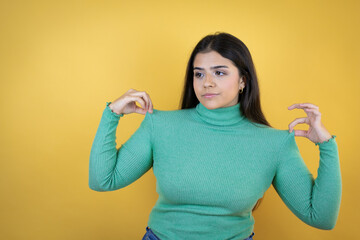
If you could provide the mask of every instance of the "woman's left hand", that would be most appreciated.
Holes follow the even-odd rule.
[[[302,109],[306,112],[307,116],[302,118],[297,118],[289,124],[289,132],[295,131],[295,136],[300,136],[305,137],[315,143],[327,141],[333,136],[328,132],[324,126],[321,121],[321,114],[319,111],[319,107],[313,104],[309,103],[300,103],[298,104],[294,104],[288,107],[288,110],[292,110],[296,108]],[[292,129],[297,125],[302,123],[305,123],[309,125],[309,130],[296,130]]]

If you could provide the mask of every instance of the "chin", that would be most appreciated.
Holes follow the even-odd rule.
[[[207,100],[200,102],[208,109],[213,109],[220,108],[225,104],[220,104],[215,101],[205,101]]]

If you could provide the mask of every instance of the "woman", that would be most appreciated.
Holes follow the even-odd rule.
[[[336,223],[340,205],[342,187],[336,136],[329,133],[321,122],[319,107],[310,103],[292,104],[288,109],[302,109],[308,115],[290,122],[288,131],[272,128],[263,115],[260,105],[259,87],[254,65],[249,51],[243,42],[230,34],[217,32],[204,38],[197,44],[190,57],[187,68],[181,110],[163,111],[155,109],[149,95],[145,92],[131,89],[113,102],[107,102],[91,149],[89,171],[89,187],[96,191],[111,191],[123,188],[137,180],[152,167],[157,180],[156,187],[159,197],[151,212],[143,239],[201,239],[254,239],[254,220],[252,213],[259,204],[266,191],[272,184],[281,198],[291,211],[301,220],[311,226],[322,229],[333,229]],[[306,137],[320,148],[320,161],[317,178],[315,180],[303,161],[295,140],[295,136]],[[137,130],[120,148],[116,149],[116,129],[120,118],[129,113],[145,114],[145,118]],[[310,126],[307,131],[293,129],[299,123],[305,123]]]

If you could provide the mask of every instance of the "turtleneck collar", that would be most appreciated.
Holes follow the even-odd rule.
[[[198,117],[209,124],[221,126],[232,125],[239,123],[239,122],[244,121],[245,117],[241,112],[240,109],[240,102],[235,105],[228,107],[219,108],[213,109],[207,109],[200,101],[195,108],[195,111]]]

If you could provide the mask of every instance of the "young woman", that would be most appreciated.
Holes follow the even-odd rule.
[[[236,240],[253,239],[254,233],[254,220],[252,213],[258,206],[266,191],[272,184],[281,198],[291,211],[301,220],[311,226],[322,229],[333,229],[336,223],[340,205],[342,186],[336,135],[331,135],[322,124],[319,107],[310,103],[298,103],[288,106],[288,110],[301,109],[306,113],[306,117],[297,118],[289,124],[289,129],[281,130],[270,127],[261,110],[259,86],[254,65],[249,50],[241,40],[227,33],[216,33],[203,38],[196,46],[191,55],[187,67],[181,109],[170,111],[155,110],[149,95],[145,91],[129,90],[113,102],[107,102],[91,149],[89,168],[89,187],[96,191],[111,191],[123,188],[134,182],[152,168],[156,179],[156,189],[159,197],[151,212],[143,239],[175,240],[180,239],[232,239]],[[295,140],[295,136],[306,137],[320,148],[320,160],[317,179],[313,178],[301,156]],[[117,150],[116,146],[116,130],[120,118],[129,113],[145,114],[145,118],[132,136]],[[293,129],[296,125],[303,123],[310,125],[307,131]],[[142,107],[136,106],[137,101]]]

